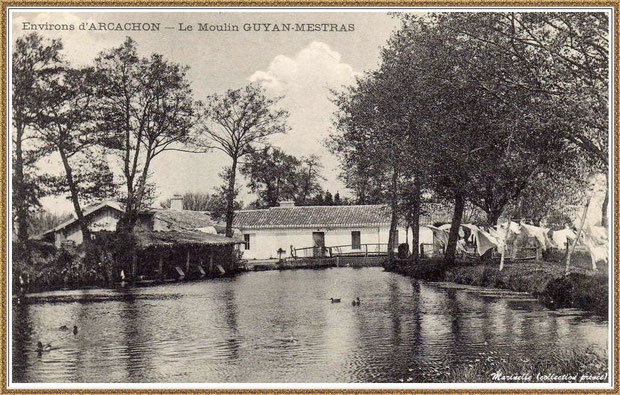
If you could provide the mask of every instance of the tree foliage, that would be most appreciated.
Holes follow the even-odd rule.
[[[102,147],[105,142],[105,134],[97,132],[94,128],[95,123],[93,103],[94,99],[93,74],[91,69],[74,69],[66,67],[57,72],[40,90],[41,106],[37,111],[34,126],[38,133],[38,137],[44,148],[59,155],[64,169],[64,176],[48,177],[48,183],[52,192],[57,195],[66,193],[71,201],[85,241],[90,241],[90,232],[82,210],[83,204],[113,196],[116,190],[113,174],[106,161]]]
[[[606,24],[599,14],[507,13],[478,13],[400,14],[402,25],[392,36],[382,51],[382,60],[378,69],[357,80],[356,84],[335,95],[337,107],[335,130],[328,146],[341,157],[345,181],[360,200],[365,200],[369,190],[391,201],[393,214],[398,207],[397,200],[403,200],[409,223],[414,210],[407,211],[406,206],[419,207],[421,189],[430,190],[435,198],[453,200],[455,208],[446,260],[453,260],[459,225],[468,202],[485,210],[489,224],[494,225],[506,207],[517,201],[524,192],[543,182],[552,185],[574,176],[576,163],[593,170],[604,166],[595,157],[606,150],[607,115],[606,110],[607,57]]]
[[[41,106],[39,94],[41,90],[41,85],[54,75],[63,64],[61,56],[62,44],[59,40],[46,40],[38,34],[34,33],[18,38],[15,43],[12,58],[12,90],[11,95],[12,109],[12,202],[14,223],[17,227],[18,240],[25,242],[29,236],[28,229],[29,213],[39,207],[39,199],[42,193],[39,183],[39,179],[34,170],[35,162],[47,152],[37,144],[36,136],[32,127],[35,121],[38,110]]]
[[[131,232],[137,220],[137,213],[143,205],[143,200],[147,191],[150,166],[154,158],[166,150],[174,149],[176,144],[185,143],[196,120],[192,94],[186,74],[188,68],[168,61],[160,54],[153,54],[149,57],[140,57],[137,52],[136,43],[128,37],[120,47],[104,51],[95,59],[94,71],[97,78],[95,85],[97,98],[97,127],[100,132],[110,136],[106,143],[106,148],[110,149],[119,158],[125,185],[125,212],[118,224],[119,232]]]
[[[281,200],[292,200],[298,205],[304,205],[314,196],[322,191],[319,181],[324,178],[320,175],[321,166],[317,157],[313,156],[299,159],[292,155],[287,154],[279,149],[269,145],[251,152],[241,167],[241,173],[249,180],[248,186],[252,192],[257,194],[258,200],[254,203],[254,207],[276,207]]]
[[[233,234],[232,226],[234,214],[234,206],[236,191],[236,174],[240,159],[251,153],[256,144],[265,143],[267,138],[274,134],[287,132],[286,120],[289,114],[285,111],[275,108],[280,98],[273,99],[266,96],[263,88],[256,85],[251,84],[239,89],[230,89],[222,94],[216,94],[208,96],[203,107],[203,116],[198,134],[193,142],[200,147],[217,149],[225,153],[231,160],[231,164],[226,173],[227,177],[226,194],[226,235],[231,238]]]

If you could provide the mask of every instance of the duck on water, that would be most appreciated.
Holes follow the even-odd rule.
[[[44,346],[40,340],[37,344],[37,349],[35,350],[39,353],[51,351],[52,347],[51,343],[48,343],[48,344]]]
[[[61,331],[69,331],[69,329],[66,325],[62,325],[59,329]],[[74,325],[72,331],[75,336],[78,332],[78,328],[77,325]]]

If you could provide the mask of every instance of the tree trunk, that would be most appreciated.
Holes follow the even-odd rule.
[[[449,265],[454,263],[456,255],[456,247],[459,235],[459,229],[461,224],[462,216],[464,211],[465,201],[464,197],[460,194],[457,194],[455,198],[455,205],[454,212],[451,225],[448,242],[445,255],[445,263]]]
[[[141,175],[137,182],[135,189],[132,185],[130,179],[128,179],[127,194],[127,198],[125,204],[125,212],[117,224],[117,232],[132,236],[135,227],[138,221],[139,214],[142,204],[142,200],[147,187],[147,178],[150,166],[150,162],[152,158],[148,152],[147,154],[147,158]]]
[[[228,182],[227,198],[226,207],[226,237],[233,237],[233,231],[232,226],[234,218],[234,210],[235,186],[236,170],[238,158],[233,156],[233,162],[232,164]]]
[[[13,187],[15,191],[15,199],[14,203],[16,210],[17,234],[19,242],[23,243],[27,241],[29,237],[28,226],[28,211],[26,191],[26,187],[24,177],[24,163],[22,145],[23,134],[25,128],[21,123],[16,125],[15,161],[14,166],[15,173],[13,179]]]
[[[487,225],[491,227],[495,226],[498,222],[503,210],[503,208],[493,208],[486,212],[487,220]]]
[[[609,182],[608,175],[606,175],[605,192],[605,196],[603,201],[602,208],[601,226],[602,226],[606,228],[608,227],[608,213],[607,209],[609,204]]]
[[[397,230],[398,214],[398,173],[396,168],[394,168],[393,171],[391,183],[391,215],[390,230],[388,240],[388,260],[390,265],[392,265],[394,261],[394,235]]]
[[[80,229],[82,233],[83,242],[84,246],[90,244],[91,240],[91,236],[88,224],[85,219],[79,202],[79,196],[76,183],[73,178],[72,170],[68,161],[68,159],[64,150],[59,148],[59,153],[61,157],[64,168],[66,175],[66,180],[70,190],[71,199]]]
[[[409,245],[409,231],[410,225],[408,222],[405,226],[405,244]]]
[[[418,177],[415,178],[414,185],[413,208],[411,225],[412,229],[412,252],[413,262],[418,265],[420,256],[419,251],[419,224],[420,216],[421,194],[421,183]]]

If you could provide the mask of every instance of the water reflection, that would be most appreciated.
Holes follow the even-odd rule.
[[[542,353],[564,347],[593,345],[603,356],[607,347],[607,322],[572,310],[550,312],[523,295],[502,296],[465,287],[417,282],[376,268],[360,269],[336,268],[319,271],[293,271],[248,273],[234,278],[188,283],[177,283],[153,287],[50,292],[27,296],[26,303],[13,304],[13,381],[18,382],[381,382],[420,381],[432,369],[450,364],[474,363],[479,353],[493,351],[500,355],[529,356],[534,349]],[[54,350],[38,356],[35,350],[38,340],[53,343]],[[57,330],[62,325],[79,325],[78,335]],[[341,298],[343,303],[331,304],[329,297]],[[361,306],[351,306],[351,300],[361,298]]]

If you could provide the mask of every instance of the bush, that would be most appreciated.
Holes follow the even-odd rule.
[[[553,279],[548,284],[541,296],[541,301],[550,308],[556,308],[573,307],[593,311],[602,315],[607,315],[608,311],[608,285],[606,276],[590,276],[578,273],[572,273],[567,276]]]
[[[420,265],[409,265],[400,272],[415,278],[431,281],[447,281],[467,285],[505,289],[521,292],[527,292],[539,298],[542,303],[550,308],[559,308],[572,307],[592,311],[605,317],[608,312],[608,283],[606,274],[589,274],[577,272],[564,276],[564,265],[545,262],[524,262],[509,264],[500,272],[497,263],[470,264],[460,262],[453,266],[445,267],[440,259],[433,260],[423,260]]]

